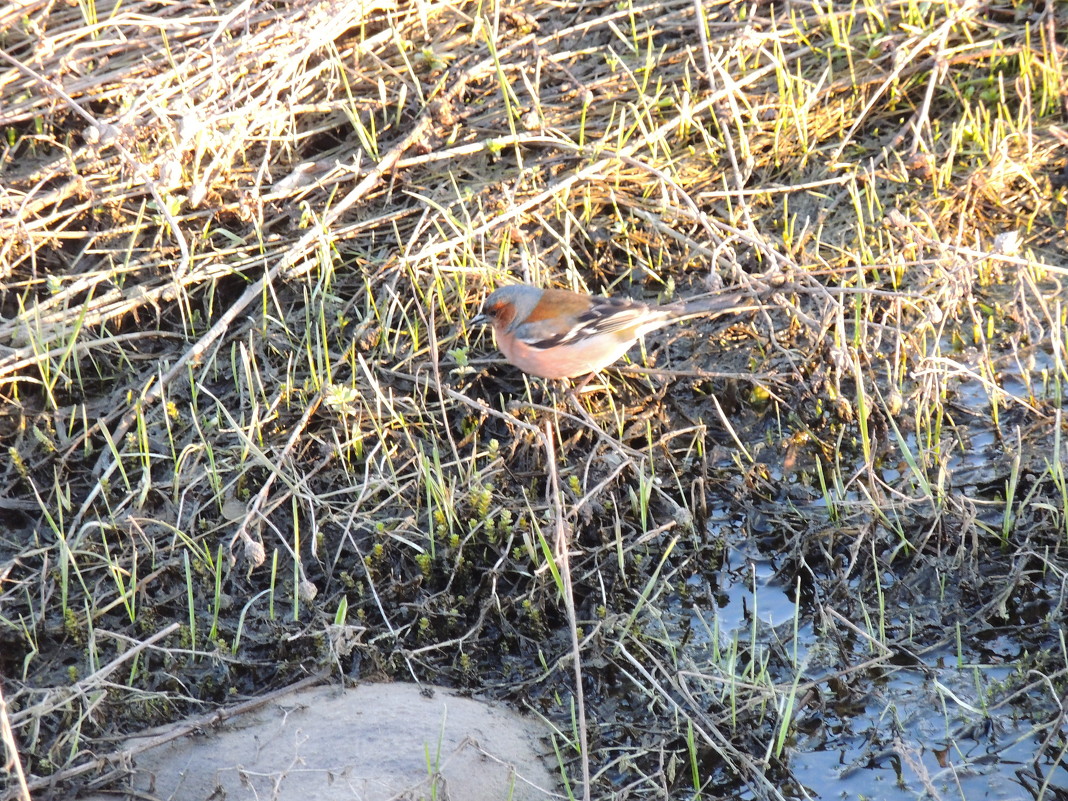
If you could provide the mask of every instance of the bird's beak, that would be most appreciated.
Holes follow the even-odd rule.
[[[491,322],[489,318],[486,314],[480,312],[478,315],[471,319],[470,324],[474,326],[482,326],[487,325]]]

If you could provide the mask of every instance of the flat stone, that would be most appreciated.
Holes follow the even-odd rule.
[[[259,708],[231,718],[210,731],[168,739],[166,729],[156,729],[125,742],[123,749],[134,752],[132,774],[118,787],[109,788],[109,794],[89,796],[87,801],[116,801],[115,792],[185,801],[263,801],[337,801],[435,798],[459,801],[538,801],[561,798],[550,759],[546,728],[539,722],[498,705],[470,699],[444,688],[395,683],[361,685],[353,689],[315,688],[287,694]],[[164,742],[143,750],[137,742]]]

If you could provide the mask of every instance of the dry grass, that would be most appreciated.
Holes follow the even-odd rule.
[[[26,787],[63,798],[96,769],[109,737],[289,683],[321,668],[348,677],[429,679],[497,694],[552,721],[576,796],[806,798],[797,771],[815,720],[852,722],[837,704],[873,694],[873,677],[952,656],[976,673],[977,706],[1033,721],[1033,760],[1020,780],[1036,798],[1057,798],[1067,655],[1063,637],[1068,537],[1065,425],[1068,136],[1068,16],[1059,4],[705,2],[516,4],[157,3],[27,0],[0,9],[0,267],[0,651],[6,755],[27,769]],[[621,369],[578,404],[521,379],[468,324],[486,290],[510,278],[660,299],[739,286],[770,305],[722,330],[690,325],[633,352],[655,370]],[[723,587],[745,585],[745,566],[765,560],[791,600],[792,622],[767,627],[754,612],[739,630],[698,630]],[[1004,630],[1016,630],[1014,674],[989,680],[998,656],[975,646]],[[923,787],[944,792],[901,741],[885,739]],[[582,727],[571,715],[576,674],[587,680]]]

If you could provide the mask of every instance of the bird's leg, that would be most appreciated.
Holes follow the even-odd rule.
[[[572,386],[571,392],[576,398],[581,395],[583,390],[590,381],[594,378],[597,373],[591,372],[583,377],[583,378]]]

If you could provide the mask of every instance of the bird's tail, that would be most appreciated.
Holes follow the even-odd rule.
[[[675,322],[700,316],[721,316],[759,310],[766,307],[741,291],[733,293],[719,294],[710,297],[687,300],[660,307],[670,314],[665,322]]]

